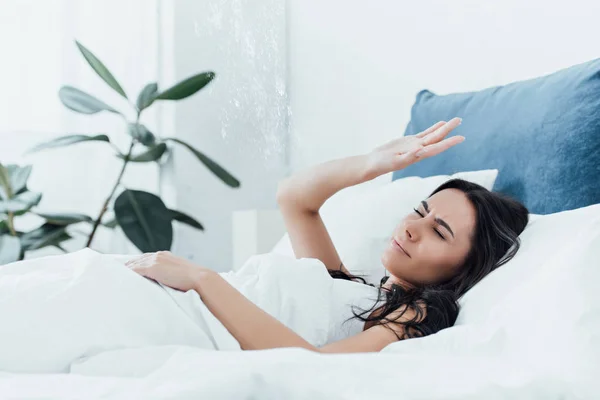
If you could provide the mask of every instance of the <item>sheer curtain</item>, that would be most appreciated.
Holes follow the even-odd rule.
[[[124,120],[110,112],[91,115],[78,114],[67,109],[60,103],[57,93],[62,84],[72,85],[99,98],[115,108],[131,113],[131,106],[99,78],[82,57],[74,43],[75,38],[92,51],[112,72],[134,102],[144,84],[161,79],[159,0],[0,0],[0,160],[3,164],[16,163],[34,165],[29,184],[31,189],[44,193],[39,208],[46,211],[79,212],[95,217],[116,179],[121,165],[109,146],[103,143],[80,144],[69,147],[27,155],[25,151],[35,144],[61,135],[79,133],[106,133],[119,148],[124,149],[128,142]],[[129,165],[124,181],[128,187],[157,192],[158,188],[158,168],[154,165]],[[121,234],[101,231],[92,247],[103,251],[128,252],[133,250]],[[144,116],[143,123],[151,129],[159,129],[161,109],[150,109]],[[86,241],[82,238],[70,241],[66,246],[70,250],[81,248]],[[20,222],[26,225],[34,225],[40,222],[31,217]]]

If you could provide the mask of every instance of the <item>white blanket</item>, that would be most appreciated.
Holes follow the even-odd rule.
[[[400,354],[386,353],[325,355],[298,349],[283,349],[248,352],[217,352],[184,347],[116,351],[104,359],[110,363],[97,362],[85,369],[69,374],[0,376],[0,391],[2,398],[19,399],[203,399],[320,400],[343,399],[460,400],[528,400],[535,399],[588,400],[596,398],[597,393],[593,376],[556,375],[547,370],[541,371],[534,367],[534,360],[526,360],[531,354],[519,357],[512,353],[506,355],[481,353],[468,355],[448,354]],[[150,372],[146,371],[138,376],[124,378],[116,375],[122,372],[114,361],[128,360],[132,365],[141,354],[140,364],[153,360]],[[114,368],[113,376],[97,376],[98,371],[106,371],[106,367]]]
[[[328,355],[297,349],[280,349],[261,351],[213,351],[182,343],[131,348],[111,349],[71,364],[71,374],[0,374],[0,399],[212,399],[364,399],[441,400],[540,399],[585,400],[598,398],[600,369],[600,306],[598,250],[582,239],[563,256],[549,261],[538,278],[519,283],[518,292],[490,311],[490,318],[479,324],[456,326],[429,337],[393,343],[380,353]],[[174,322],[180,319],[162,311],[146,312],[148,304],[139,304],[140,313],[150,319],[171,318]],[[48,342],[30,344],[37,352],[45,350],[55,356],[61,353]],[[82,328],[73,323],[64,335],[79,344],[80,340],[73,330]],[[188,326],[179,328],[187,332],[177,337],[183,342],[188,333],[203,330]],[[9,345],[1,341],[0,361],[5,363],[5,351],[12,351]],[[562,297],[563,290],[576,286],[577,296]],[[63,323],[66,319],[59,315],[41,317],[48,324],[48,318]],[[4,287],[0,293],[3,319],[6,311]],[[32,278],[21,280],[21,290],[35,282]],[[50,337],[65,345],[58,333],[50,333]],[[170,334],[177,334],[178,330],[159,324]],[[13,353],[10,365],[17,365],[18,355]],[[135,318],[147,327],[157,329],[155,325]],[[141,282],[150,290],[163,289]],[[56,301],[49,292],[44,292],[48,300]],[[22,336],[31,338],[32,333],[25,331]],[[41,313],[30,306],[29,312]],[[537,293],[535,297],[527,296],[529,292]],[[43,365],[42,356],[35,358]],[[170,307],[169,312],[182,309]],[[65,300],[64,307],[72,307]],[[35,337],[44,337],[43,331]]]
[[[185,293],[168,288],[140,276],[123,265],[128,256],[103,255],[86,249],[71,254],[30,260],[0,267],[0,370],[15,372],[66,372],[74,361],[79,363],[92,356],[106,351],[154,346],[181,345],[212,350],[241,350],[238,343],[204,305],[195,291]],[[288,257],[273,254],[252,257],[238,273],[225,273],[224,277],[256,304],[315,345],[324,344],[330,320],[328,310],[331,280],[321,262],[313,259],[296,260]],[[310,286],[310,291],[302,290]]]

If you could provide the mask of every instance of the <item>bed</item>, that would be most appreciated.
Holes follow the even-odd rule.
[[[395,173],[392,185],[416,175],[424,179],[454,172],[497,169],[494,188],[521,199],[535,215],[522,236],[523,248],[513,260],[483,280],[461,300],[462,310],[456,325],[429,337],[394,343],[377,354],[322,355],[299,349],[282,349],[248,352],[203,350],[189,346],[153,346],[130,349],[127,359],[132,363],[114,363],[115,357],[99,357],[85,368],[74,365],[69,374],[28,374],[0,373],[0,398],[106,399],[195,398],[218,399],[503,399],[600,399],[597,378],[600,374],[600,295],[596,289],[600,283],[600,95],[600,59],[540,78],[479,92],[437,96],[425,90],[418,95],[406,133],[411,135],[439,120],[461,115],[465,123],[455,133],[465,135],[468,141],[444,154]]]

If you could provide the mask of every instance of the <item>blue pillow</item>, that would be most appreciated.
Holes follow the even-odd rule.
[[[413,175],[424,177],[465,171],[498,168],[499,174],[493,190],[505,193],[522,201],[532,213],[546,214],[600,203],[600,58],[543,77],[470,93],[462,93],[439,96],[427,90],[421,91],[417,96],[405,134],[413,136],[436,122],[457,116],[463,118],[462,124],[452,134],[464,135],[467,139],[461,144],[439,155],[422,161],[394,173],[393,180]]]

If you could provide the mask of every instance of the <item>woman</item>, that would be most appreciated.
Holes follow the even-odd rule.
[[[285,347],[299,347],[325,353],[376,352],[398,340],[428,335],[453,325],[458,313],[458,299],[486,275],[513,257],[519,247],[518,237],[528,223],[528,211],[522,204],[472,183],[454,179],[439,187],[398,224],[382,257],[382,262],[390,276],[383,278],[378,289],[381,299],[369,309],[354,311],[354,320],[359,322],[360,329],[355,334],[317,348],[249,301],[218,274],[206,268],[196,266],[167,252],[146,254],[127,263],[137,273],[179,290],[196,290],[208,308],[238,341],[243,350],[252,350]],[[315,258],[322,261],[332,277],[357,282],[363,280],[350,274],[343,265],[319,214],[319,210],[326,200],[341,189],[358,184],[440,153],[464,141],[464,136],[445,137],[462,122],[458,117],[448,122],[441,121],[421,133],[391,141],[368,154],[327,162],[286,179],[279,186],[277,197],[296,258]]]

